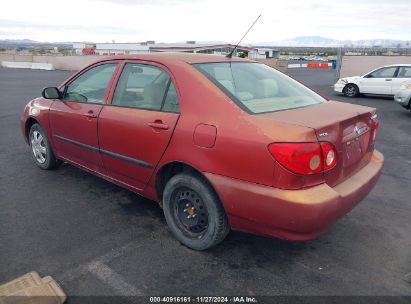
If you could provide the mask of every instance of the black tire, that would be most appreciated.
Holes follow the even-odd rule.
[[[357,85],[353,84],[347,84],[344,88],[343,92],[345,96],[352,98],[356,97],[360,94],[359,87]]]
[[[61,164],[60,160],[56,159],[49,141],[46,134],[42,128],[39,124],[36,123],[31,126],[28,139],[32,153],[31,153],[34,161],[38,167],[44,170],[50,170],[55,169]]]
[[[218,244],[226,237],[230,230],[226,215],[222,205],[213,188],[199,174],[191,173],[179,173],[171,178],[166,185],[163,194],[163,209],[167,223],[172,233],[181,243],[190,248],[196,250],[205,250]]]

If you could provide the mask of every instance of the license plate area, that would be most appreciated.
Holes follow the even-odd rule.
[[[344,167],[349,167],[359,162],[366,153],[368,148],[369,140],[369,132],[346,142],[345,143],[343,151],[344,163]]]

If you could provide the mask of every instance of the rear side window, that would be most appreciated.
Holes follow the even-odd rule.
[[[178,111],[178,102],[174,87],[168,74],[160,68],[154,66],[139,64],[132,64],[130,63],[125,65],[118,81],[112,101],[112,105],[127,107],[146,109],[157,110],[174,111]],[[175,97],[173,97],[173,92],[170,90],[174,90]]]
[[[164,102],[163,111],[169,112],[173,112],[178,113],[179,111],[179,106],[178,99],[175,88],[172,82],[170,80],[170,85]]]
[[[400,67],[397,78],[411,78],[411,67]]]
[[[246,111],[253,114],[257,114],[297,108],[318,104],[326,100],[320,96],[291,78],[263,64],[250,62],[223,62],[221,63],[213,63],[195,64],[194,66],[221,89],[235,102]]]
[[[117,66],[116,62],[112,64],[105,64],[99,65],[88,70],[82,74],[67,86],[63,96],[63,100],[70,101],[84,102],[93,103],[103,103],[103,98],[109,82],[112,77]]]

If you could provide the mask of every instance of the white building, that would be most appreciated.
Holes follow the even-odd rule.
[[[149,53],[150,49],[149,45],[141,45],[141,43],[96,43],[95,52],[96,54],[103,55],[109,55],[126,54],[130,54]]]
[[[94,54],[101,55],[109,55],[128,54],[149,53],[150,51],[148,45],[143,45],[140,43],[100,43],[78,42],[73,42],[73,48],[76,54],[81,55],[83,54],[88,55]]]
[[[77,55],[81,55],[83,54],[83,50],[88,49],[94,49],[95,47],[95,43],[87,42],[74,42],[73,41],[72,46],[74,50]]]
[[[186,43],[166,43],[159,43],[157,44],[153,41],[146,41],[148,42],[134,43],[99,43],[77,42],[72,43],[76,54],[92,55],[91,54],[105,55],[134,54],[160,52],[177,52],[200,53],[223,55],[229,54],[233,49],[236,46],[232,44],[198,44],[193,41],[189,41]],[[278,58],[279,52],[270,48],[258,48],[247,46],[239,45],[236,50],[234,56],[244,54],[251,59],[257,59],[262,58],[267,59]]]
[[[249,53],[249,58],[252,59],[278,59],[280,54],[279,51],[271,48],[256,48],[256,50],[255,52]]]

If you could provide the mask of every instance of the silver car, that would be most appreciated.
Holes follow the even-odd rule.
[[[405,108],[411,110],[411,82],[406,83],[402,84],[398,92],[395,94],[394,99],[397,102]]]

